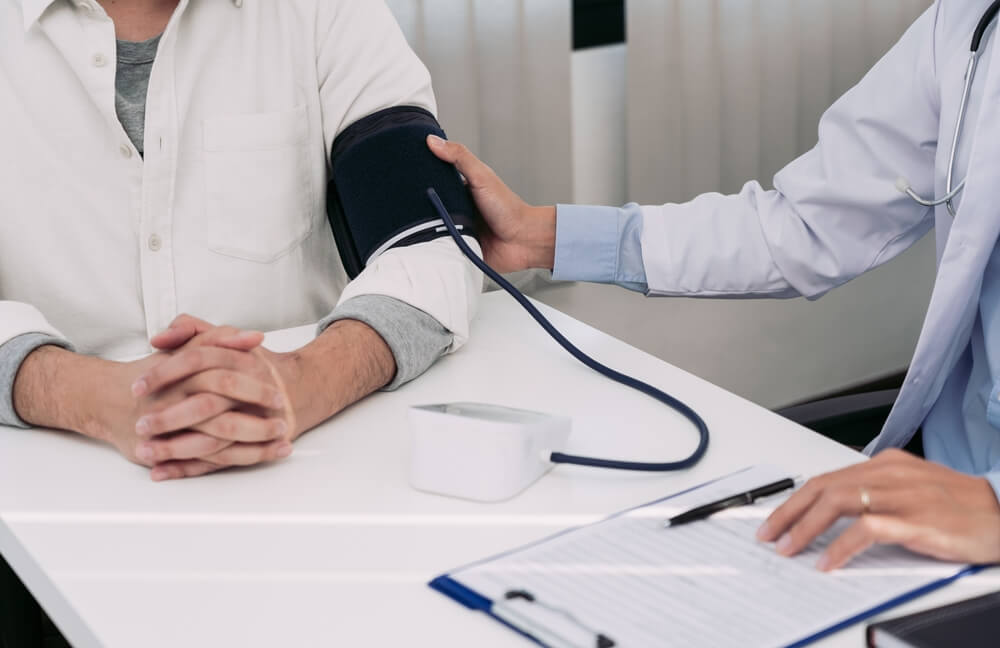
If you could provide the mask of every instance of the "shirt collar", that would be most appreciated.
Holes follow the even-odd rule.
[[[39,19],[49,6],[53,4],[56,0],[21,0],[22,11],[25,31],[31,28]]]
[[[31,28],[40,18],[50,5],[54,4],[57,0],[21,0],[24,27],[25,31]],[[234,6],[239,9],[243,7],[244,0],[231,0]],[[95,0],[83,0],[86,2],[95,2]],[[75,3],[79,0],[70,0]]]

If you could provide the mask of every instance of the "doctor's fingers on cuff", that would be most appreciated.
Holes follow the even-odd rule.
[[[433,135],[429,135],[427,141],[430,149],[438,158],[454,165],[465,178],[470,187],[475,188],[488,184],[495,180],[500,181],[492,169],[478,158],[461,143],[445,140]]]
[[[217,453],[232,445],[233,441],[194,431],[185,431],[173,435],[167,438],[141,441],[137,443],[135,451],[136,457],[145,464],[150,466],[173,460],[182,460],[200,458]]]
[[[259,358],[248,352],[212,346],[188,346],[165,359],[136,379],[132,386],[132,392],[136,397],[155,393],[168,386],[198,373],[214,369],[223,369],[264,376],[271,374]]]

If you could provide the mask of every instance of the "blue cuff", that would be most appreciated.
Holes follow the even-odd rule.
[[[590,206],[562,205],[557,206],[555,258],[552,277],[557,280],[610,283],[645,293],[647,285],[641,250],[642,213],[638,205],[630,204],[622,208]]]

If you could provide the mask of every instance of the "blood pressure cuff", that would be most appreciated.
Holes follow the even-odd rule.
[[[347,128],[334,141],[331,156],[331,177],[327,194],[328,216],[343,264],[351,280],[388,249],[429,241],[450,235],[427,197],[427,188],[435,189],[463,234],[475,236],[475,224],[480,217],[468,190],[454,166],[437,158],[427,147],[426,138],[430,133],[445,139],[445,134],[432,114],[420,108],[403,106],[385,109],[362,119]]]

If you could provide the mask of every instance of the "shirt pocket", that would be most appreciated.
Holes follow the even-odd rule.
[[[204,141],[206,200],[205,235],[213,252],[258,263],[270,263],[291,252],[309,236],[314,226],[314,192],[308,160],[308,115],[305,106],[288,111],[237,115],[207,119],[204,123]]]

